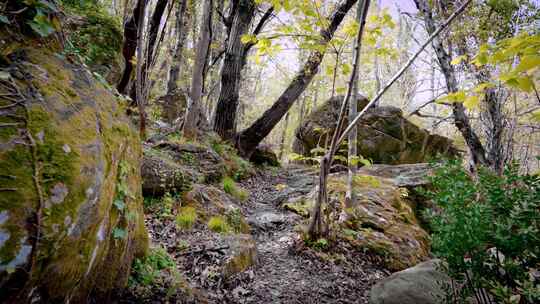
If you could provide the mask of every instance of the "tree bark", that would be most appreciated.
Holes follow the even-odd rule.
[[[285,118],[281,136],[280,143],[280,148],[278,158],[280,161],[282,160],[285,148],[286,138],[288,125],[289,121],[290,114],[288,111],[287,114],[286,113]]]
[[[246,63],[246,57],[249,50],[253,45],[251,44],[244,45],[241,41],[241,37],[248,32],[251,23],[254,17],[256,5],[253,0],[240,0],[237,4],[227,40],[228,41],[221,73],[221,88],[213,124],[214,131],[220,135],[225,140],[233,141],[236,131],[237,110],[239,101],[239,94],[242,70]],[[259,33],[271,15],[272,9],[270,9],[261,19],[258,26],[254,31],[255,35]]]
[[[353,190],[353,186],[354,176],[357,170],[357,164],[355,163],[357,155],[357,127],[355,126],[348,135],[348,168],[347,189],[345,197],[345,205],[348,209],[353,206],[355,202],[355,198]],[[349,102],[348,117],[348,121],[352,121],[357,114],[358,86],[358,72],[355,78],[351,78],[351,96],[352,102]],[[356,21],[363,29],[365,23],[369,1],[367,4],[359,3],[357,11]],[[353,51],[354,60],[353,65],[357,67],[360,65],[360,53],[361,43],[360,39],[356,39]],[[379,68],[376,61],[375,68]],[[379,2],[377,5],[377,10],[379,10]],[[380,90],[380,83],[378,86],[378,90]],[[363,10],[365,4],[365,12]],[[368,0],[362,0],[363,2]]]
[[[476,166],[481,165],[489,165],[484,148],[479,138],[472,128],[468,117],[465,112],[465,109],[462,103],[457,102],[452,104],[452,108],[454,119],[454,123],[464,138],[471,153],[473,162]],[[453,93],[458,91],[458,85],[453,66],[451,64],[451,58],[445,49],[440,38],[436,37],[431,41],[436,54],[442,72],[445,77],[447,88],[449,93]],[[418,10],[422,13],[427,31],[430,35],[434,33],[436,29],[431,7],[428,0],[414,0]]]
[[[211,39],[213,0],[205,0],[203,8],[203,15],[201,19],[201,23],[198,44],[197,42],[196,56],[193,73],[191,87],[190,95],[188,99],[188,106],[187,106],[183,129],[183,135],[187,138],[194,138],[197,132],[197,126],[200,122],[201,119],[205,119],[202,110],[201,103],[204,86],[204,74],[208,60],[209,50]]]
[[[164,101],[162,117],[169,123],[171,123],[177,118],[178,108],[180,105],[174,103],[174,94],[177,94],[178,86],[178,81],[180,77],[180,73],[181,67],[184,61],[183,56],[183,50],[188,31],[187,30],[187,24],[190,17],[190,13],[187,9],[188,0],[180,0],[176,12],[176,42],[173,53],[171,65],[168,74],[168,78],[166,96]]]
[[[317,50],[311,53],[307,61],[275,103],[258,119],[248,128],[237,135],[236,144],[239,154],[246,158],[249,158],[257,146],[271,131],[286,113],[306,88],[318,71],[319,66],[324,56],[324,52]],[[347,13],[358,0],[343,0],[338,6],[330,18],[329,26],[320,32],[321,37],[320,41],[321,45],[326,46],[332,38],[335,32]]]
[[[145,0],[138,0],[133,12],[127,19],[127,20],[124,24],[124,39],[122,51],[125,63],[125,67],[120,81],[117,86],[117,90],[122,94],[126,94],[130,80],[131,79],[134,67],[133,63],[133,59],[136,53],[137,45],[137,38],[138,36],[137,27],[139,23],[139,18],[141,10],[145,5]]]
[[[310,239],[314,240],[327,233],[326,225],[323,225],[321,213],[322,204],[328,202],[327,195],[327,178],[331,168],[334,156],[339,144],[338,140],[345,120],[347,105],[351,103],[356,103],[356,100],[350,101],[351,97],[357,94],[352,94],[355,89],[355,84],[358,80],[358,73],[360,62],[360,54],[361,42],[370,1],[368,0],[363,0],[358,2],[358,14],[359,26],[355,42],[353,67],[348,85],[347,92],[344,98],[341,108],[336,128],[332,137],[331,145],[322,159],[319,176],[319,189],[317,202],[313,208],[310,221],[309,230],[308,230]]]

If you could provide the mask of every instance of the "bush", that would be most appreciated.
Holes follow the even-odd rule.
[[[181,208],[179,213],[176,218],[176,220],[177,226],[183,229],[190,229],[196,221],[197,219],[197,213],[195,208],[191,207],[187,206],[189,207],[183,207]]]
[[[214,216],[213,218],[212,216],[208,222],[208,228],[213,231],[215,232],[222,233],[226,233],[231,231],[231,227],[228,224],[226,219],[220,216]]]
[[[488,291],[497,303],[540,303],[540,279],[537,274],[540,264],[540,176],[519,175],[517,166],[508,167],[502,176],[498,176],[486,169],[480,169],[478,177],[473,178],[467,174],[460,161],[453,160],[445,163],[435,169],[435,174],[431,177],[432,191],[423,191],[435,203],[437,211],[427,213],[433,233],[433,252],[447,262],[447,272],[455,282],[454,286],[462,286],[461,290],[448,290],[448,302],[455,303],[474,295],[481,303],[490,301],[485,291]]]

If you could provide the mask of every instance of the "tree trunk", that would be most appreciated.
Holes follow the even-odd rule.
[[[146,89],[144,86],[145,80],[145,75],[142,70],[143,62],[144,62],[143,57],[148,49],[144,49],[144,44],[143,33],[145,26],[145,15],[146,3],[144,3],[139,11],[139,15],[137,29],[138,36],[137,43],[137,55],[136,78],[136,82],[135,86],[137,93],[137,97],[136,102],[138,107],[139,115],[140,136],[143,141],[146,137]]]
[[[353,206],[356,200],[354,195],[353,188],[354,175],[356,174],[357,168],[356,160],[357,156],[357,128],[356,126],[348,133],[348,168],[347,189],[345,197],[345,204],[346,208],[354,207]],[[352,102],[349,102],[348,117],[348,121],[352,121],[356,117],[358,109],[357,110],[358,90],[358,72],[355,78],[351,79],[351,96]],[[362,27],[364,27],[366,18],[368,2],[366,6],[366,11],[361,11],[364,7],[364,3],[359,3],[357,11],[356,22]],[[358,67],[360,64],[360,55],[361,41],[357,39],[353,48],[353,54],[354,60],[353,65]],[[378,68],[377,63],[374,68]],[[377,91],[381,89],[379,85]]]
[[[318,71],[319,66],[324,56],[324,52],[315,49],[310,55],[307,61],[275,103],[258,119],[248,128],[241,132],[236,139],[236,146],[240,154],[244,157],[249,158],[259,143],[264,139],[287,112],[309,84]],[[332,38],[335,32],[347,13],[352,7],[357,0],[344,0],[336,9],[330,19],[329,26],[320,32],[321,38],[320,44],[326,47]]]
[[[131,16],[127,20],[124,24],[124,39],[122,51],[125,63],[125,67],[120,81],[117,86],[117,90],[122,94],[126,94],[130,80],[131,79],[134,67],[133,63],[133,59],[136,53],[137,45],[137,38],[138,36],[137,27],[139,23],[139,16],[141,15],[141,11],[145,5],[146,1],[144,0],[138,0],[133,12]]]
[[[190,17],[190,13],[187,9],[188,0],[180,0],[176,13],[176,44],[174,48],[171,65],[168,74],[168,78],[166,96],[164,102],[162,116],[166,122],[171,123],[176,119],[179,112],[179,105],[174,103],[174,94],[177,94],[178,85],[178,81],[180,77],[180,71],[184,60],[183,57],[183,49],[187,35],[187,24]]]
[[[280,148],[278,158],[280,161],[282,160],[285,148],[286,138],[288,125],[289,121],[290,114],[288,111],[287,114],[286,113],[285,118],[281,136],[280,143]]]
[[[203,8],[203,14],[201,19],[201,23],[198,44],[197,42],[196,56],[193,73],[191,86],[191,90],[186,111],[186,115],[183,128],[183,135],[187,138],[194,138],[197,132],[197,126],[200,122],[201,119],[205,119],[202,110],[201,103],[204,86],[204,73],[208,60],[209,49],[211,40],[211,31],[213,0],[205,0]]]
[[[469,119],[465,113],[465,109],[462,103],[457,102],[452,104],[454,123],[464,138],[471,153],[473,161],[476,166],[481,165],[489,165],[486,156],[485,150],[479,138],[470,125]],[[453,93],[458,91],[458,85],[453,66],[451,64],[451,59],[444,47],[440,38],[436,37],[431,41],[436,54],[442,72],[445,77],[447,88],[449,93]],[[414,0],[417,7],[423,16],[427,32],[430,35],[435,32],[435,23],[433,19],[432,11],[428,0]]]
[[[241,37],[248,32],[251,23],[255,13],[256,4],[252,0],[239,0],[237,6],[229,33],[225,56],[221,72],[221,88],[214,119],[213,126],[214,131],[220,135],[223,139],[232,141],[236,133],[235,129],[241,78],[241,73],[246,61],[247,52],[245,50],[246,46],[241,41]]]
[[[355,42],[353,67],[348,85],[347,92],[344,98],[341,108],[336,128],[332,137],[331,144],[327,152],[322,159],[319,176],[319,190],[317,202],[313,208],[310,221],[309,230],[308,230],[310,239],[314,240],[327,233],[326,226],[322,223],[321,208],[323,203],[327,204],[327,178],[330,171],[335,153],[338,147],[340,134],[344,124],[347,104],[356,103],[356,99],[351,102],[351,97],[357,94],[353,93],[355,84],[358,80],[358,73],[360,62],[360,54],[361,42],[370,1],[368,0],[363,0],[358,2],[358,14],[359,26]]]

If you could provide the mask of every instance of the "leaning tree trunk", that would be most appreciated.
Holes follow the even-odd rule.
[[[311,53],[303,67],[297,74],[289,85],[274,104],[258,119],[248,128],[237,135],[236,142],[236,146],[240,154],[244,157],[249,158],[259,143],[267,136],[286,113],[310,83],[313,78],[316,74],[324,56],[325,51],[316,50]],[[333,14],[329,19],[329,26],[320,32],[321,38],[319,43],[323,46],[327,46],[335,32],[349,10],[350,10],[357,0],[345,0],[336,8]]]
[[[452,104],[454,123],[464,138],[471,153],[473,161],[476,166],[481,165],[489,165],[484,148],[479,138],[472,128],[468,117],[465,112],[465,109],[462,103],[457,102]],[[445,77],[447,88],[449,93],[454,93],[458,91],[458,85],[454,69],[451,63],[451,58],[445,49],[441,40],[439,37],[435,37],[432,42],[442,73]],[[434,33],[436,29],[430,5],[428,0],[414,0],[418,10],[422,13],[427,31],[430,35]]]
[[[197,132],[197,126],[200,122],[201,119],[205,119],[202,110],[201,104],[204,86],[204,74],[205,68],[208,62],[208,57],[211,39],[213,0],[205,0],[203,8],[203,15],[201,19],[201,23],[198,44],[197,42],[196,57],[193,72],[190,95],[188,99],[188,106],[187,106],[183,129],[183,135],[187,138],[194,138]]]

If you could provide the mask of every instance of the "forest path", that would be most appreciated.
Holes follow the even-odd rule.
[[[273,172],[264,172],[243,182],[242,186],[251,191],[248,201],[241,205],[252,229],[252,234],[257,243],[258,255],[258,264],[252,269],[242,275],[243,277],[227,285],[223,300],[230,303],[367,303],[367,292],[372,284],[385,276],[384,272],[369,262],[362,254],[352,251],[343,251],[330,255],[325,255],[298,245],[302,243],[297,230],[302,218],[296,214],[284,209],[280,206],[284,201],[296,198],[311,191],[318,181],[318,172],[310,167],[292,166]]]

